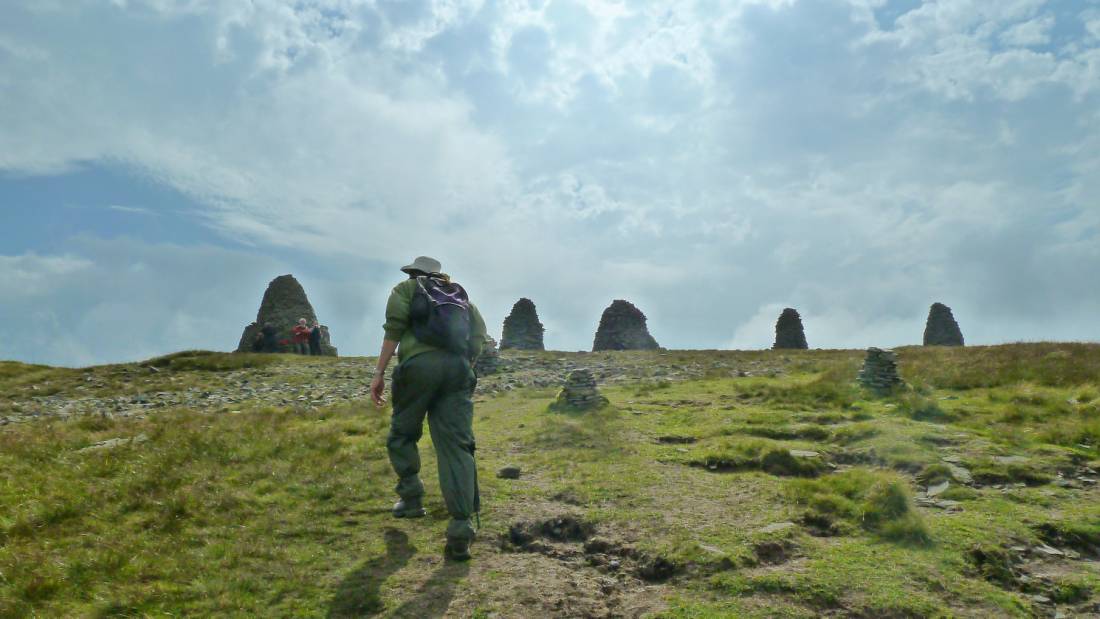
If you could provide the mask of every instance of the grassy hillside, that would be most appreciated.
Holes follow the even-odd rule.
[[[483,501],[482,528],[469,565],[441,562],[444,511],[427,434],[422,443],[429,518],[408,522],[389,517],[394,480],[383,448],[389,413],[364,401],[372,360],[186,353],[135,364],[72,370],[0,362],[0,616],[156,616],[751,617],[1100,616],[1100,345],[1033,344],[957,349],[900,348],[900,368],[909,388],[889,398],[873,398],[855,385],[861,351],[753,352],[693,351],[588,354],[504,352],[508,370],[481,381],[475,418]],[[548,412],[558,383],[570,367],[593,367],[612,405],[591,413]],[[494,473],[507,464],[523,469],[519,480],[498,479]]]

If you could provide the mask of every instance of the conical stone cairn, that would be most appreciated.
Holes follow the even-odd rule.
[[[557,399],[550,407],[556,410],[588,410],[601,407],[607,404],[608,400],[599,393],[595,378],[589,369],[581,368],[571,371]]]
[[[924,346],[964,346],[964,339],[958,324],[953,315],[952,311],[948,306],[937,302],[931,306],[925,327],[923,342]]]
[[[270,282],[263,296],[256,321],[245,327],[237,349],[238,353],[251,351],[257,336],[266,323],[275,327],[278,341],[289,340],[293,337],[291,331],[300,318],[305,318],[310,327],[317,318],[302,286],[291,274],[278,276]],[[327,326],[321,325],[321,351],[323,355],[336,356],[338,351],[331,343]],[[289,351],[289,347],[284,348]]]
[[[902,383],[897,370],[897,358],[895,352],[872,347],[867,350],[864,365],[858,376],[858,380],[862,386],[880,395],[887,394]]]
[[[648,331],[645,316],[637,307],[625,300],[615,300],[603,313],[594,340],[593,351],[620,350],[651,350],[660,348],[658,344]]]
[[[543,334],[545,330],[538,317],[534,303],[530,299],[521,298],[514,305],[510,313],[504,321],[500,349],[537,350],[544,350]]]
[[[482,351],[475,363],[475,371],[479,377],[493,374],[499,371],[502,364],[496,342],[493,338],[486,336],[486,341]]]
[[[808,348],[803,326],[799,313],[794,308],[785,308],[778,318],[775,329],[776,335],[773,349],[799,349],[803,350]]]

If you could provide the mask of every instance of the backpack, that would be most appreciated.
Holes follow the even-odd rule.
[[[455,353],[468,358],[470,350],[469,342],[471,334],[470,323],[469,302],[467,293],[459,284],[428,276],[416,277],[417,286],[410,304],[410,321],[413,333],[420,342]]]

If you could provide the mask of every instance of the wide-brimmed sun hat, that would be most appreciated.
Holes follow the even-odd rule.
[[[406,273],[419,272],[429,274],[440,273],[442,269],[441,263],[439,261],[427,256],[419,256],[414,260],[412,264],[404,266],[400,270]]]

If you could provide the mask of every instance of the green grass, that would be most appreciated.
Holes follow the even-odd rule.
[[[315,409],[239,404],[239,414],[170,408],[137,420],[96,416],[0,425],[0,616],[439,616],[596,616],[609,598],[662,617],[971,616],[1033,616],[1039,612],[1028,596],[1040,591],[1071,616],[1097,602],[1096,563],[1066,558],[1041,563],[1012,549],[1044,544],[1100,556],[1100,488],[1083,484],[1058,485],[1100,462],[1095,431],[1100,378],[1077,368],[1100,368],[1099,346],[1039,344],[965,349],[900,349],[900,369],[911,386],[886,399],[871,398],[854,384],[861,351],[668,352],[585,355],[542,353],[544,357],[709,367],[698,381],[673,380],[658,372],[602,390],[611,405],[589,412],[549,412],[556,388],[518,389],[477,402],[475,419],[484,511],[473,563],[462,567],[438,562],[445,520],[428,433],[421,444],[429,517],[418,522],[394,521],[388,513],[394,483],[385,452],[388,411],[360,401]],[[28,396],[47,392],[67,396],[218,384],[230,372],[295,386],[332,362],[277,355],[233,355],[190,351],[135,364],[70,370],[0,362],[3,406],[22,407]],[[514,524],[543,522],[565,515],[575,519],[617,551],[624,573],[639,574],[645,565],[668,565],[668,574],[643,584],[630,575],[621,590],[601,591],[615,575],[589,562],[580,543],[548,542],[557,553],[503,551],[501,542]],[[959,501],[959,512],[923,507],[913,497],[925,487],[945,481],[951,485],[939,498]],[[101,440],[142,435],[147,440],[104,450],[80,451]],[[945,459],[970,471],[979,484],[966,488]],[[506,464],[522,468],[520,480],[501,480],[492,474]],[[1055,570],[1024,588],[1019,576]],[[793,456],[791,450],[814,451],[817,457]]]

